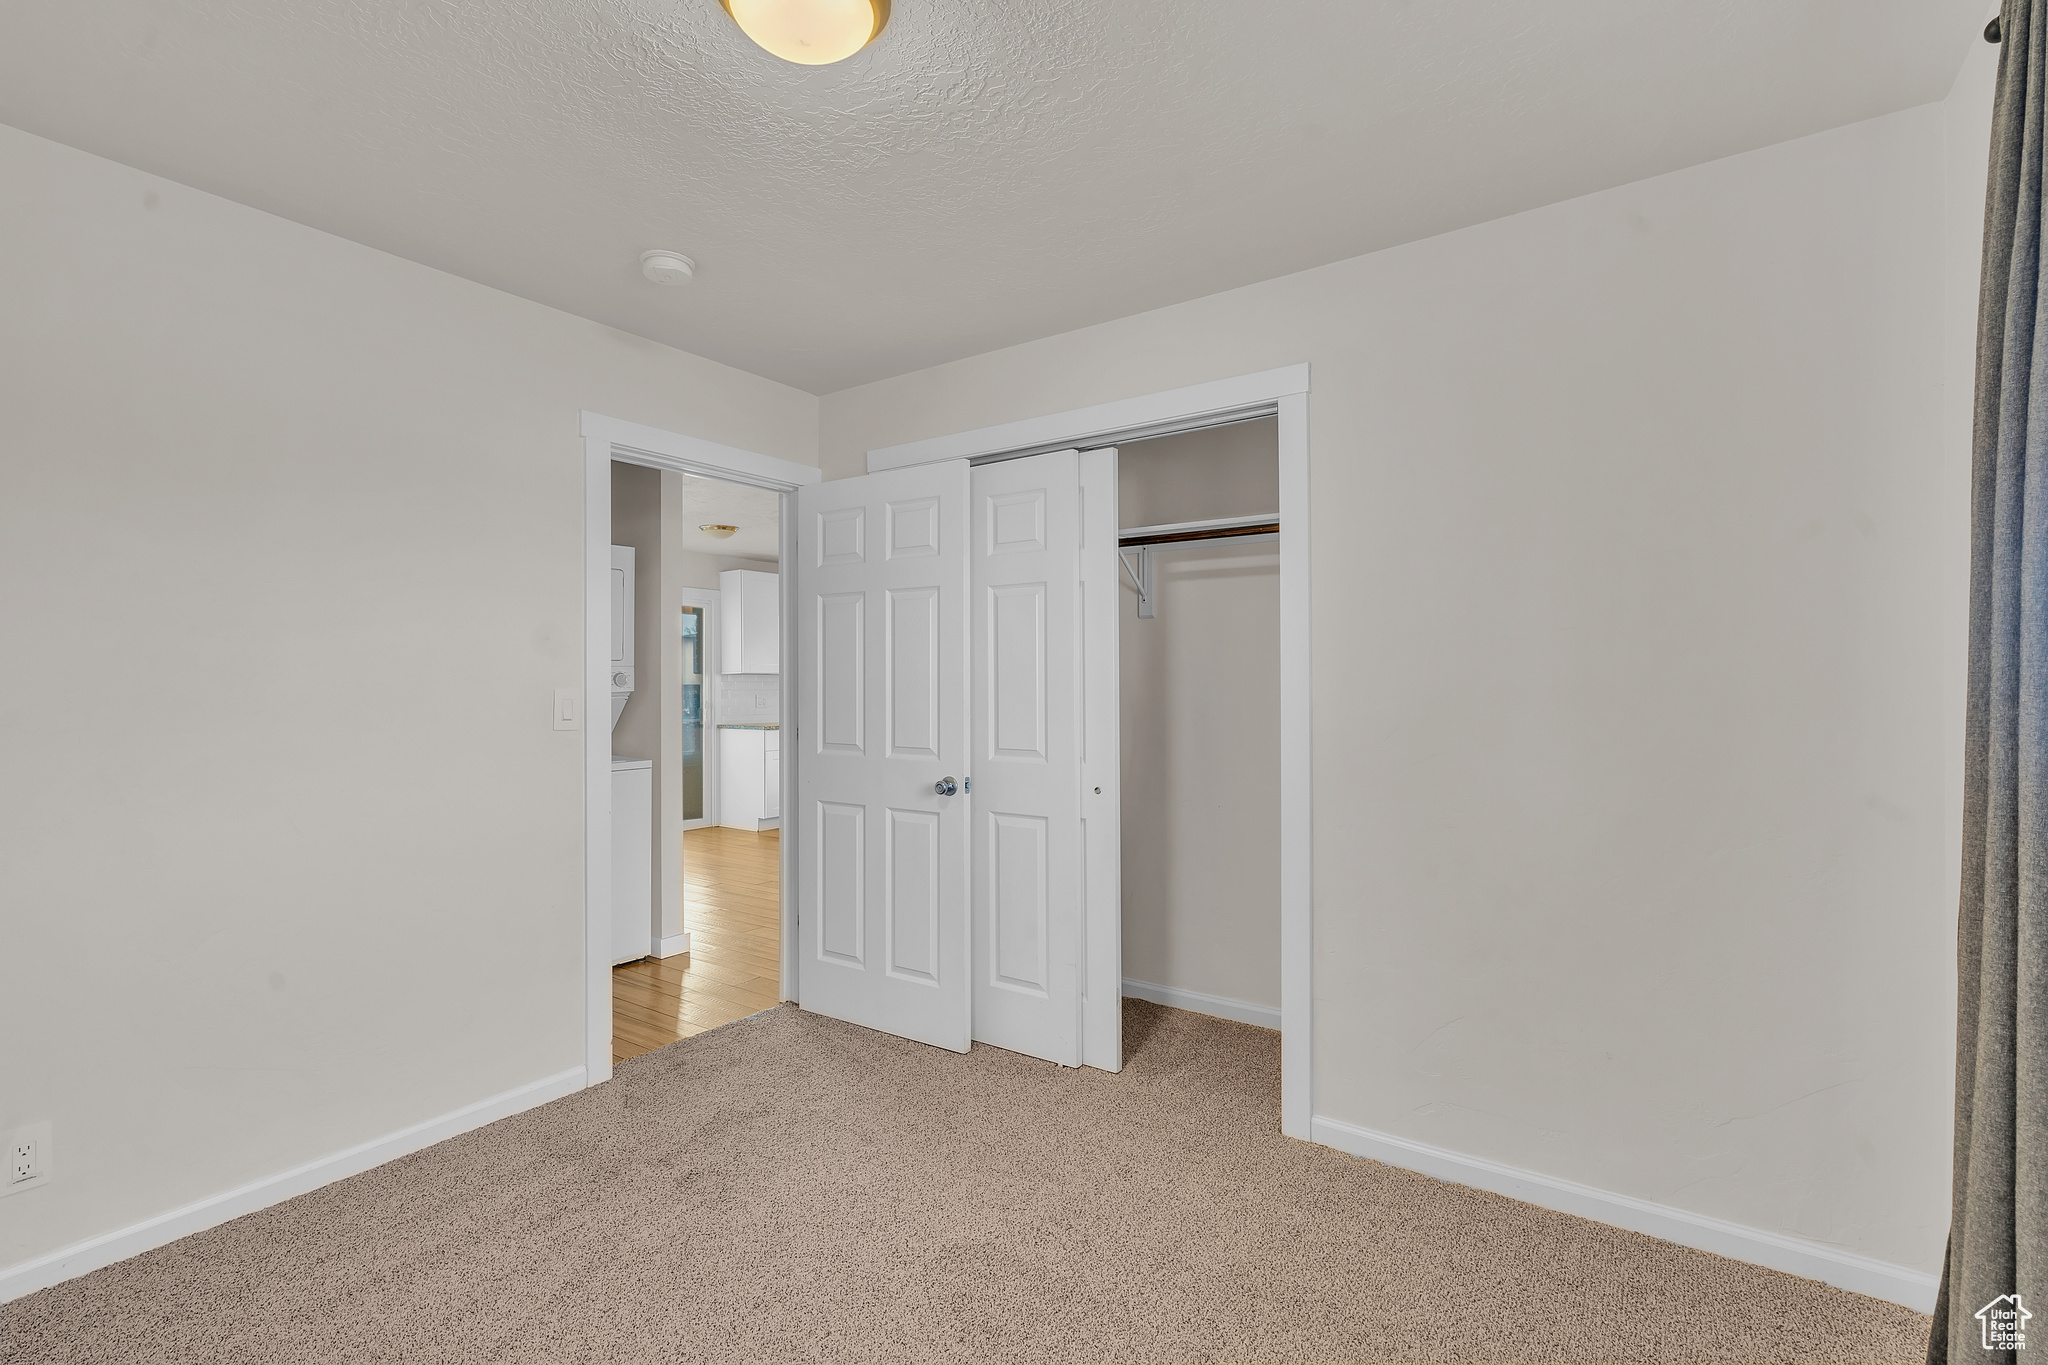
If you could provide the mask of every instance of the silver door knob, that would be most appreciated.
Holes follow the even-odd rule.
[[[940,779],[934,783],[934,790],[937,795],[944,796],[951,796],[958,793],[958,784],[953,777],[948,776]]]

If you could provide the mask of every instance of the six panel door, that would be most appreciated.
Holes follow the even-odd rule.
[[[1071,1066],[1081,1062],[1081,967],[1085,870],[1082,846],[1082,644],[1080,470],[1078,453],[1070,450],[987,464],[972,471],[973,709],[973,1035],[976,1040]]]
[[[808,486],[797,493],[798,665],[793,743],[798,745],[796,798],[785,818],[802,822],[798,851],[798,989],[803,1008],[956,1051],[967,1051],[970,1039],[969,822],[964,788],[969,748],[969,467],[952,460]]]

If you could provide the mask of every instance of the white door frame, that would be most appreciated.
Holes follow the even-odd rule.
[[[1309,438],[1308,421],[1309,367],[1306,363],[870,451],[866,459],[870,472],[947,459],[992,460],[1072,447],[1095,448],[1269,415],[1277,417],[1280,515],[1281,898],[1282,1133],[1313,1141],[1313,920]],[[790,902],[785,899],[785,944]]]
[[[699,642],[700,661],[705,669],[700,695],[700,723],[703,748],[702,763],[703,816],[695,821],[683,820],[684,830],[718,825],[717,783],[719,764],[715,714],[715,689],[709,680],[714,676],[719,652],[718,621],[721,599],[720,590],[691,588],[680,591],[680,606],[701,609],[703,638]]]
[[[610,943],[611,843],[609,690],[609,556],[611,540],[611,464],[615,461],[743,483],[781,493],[780,542],[786,560],[794,545],[794,489],[823,478],[817,468],[585,411],[579,429],[585,445],[584,780],[585,1056],[586,1086],[610,1080],[612,1024]],[[794,577],[780,574],[785,674],[794,655]],[[796,841],[790,832],[781,839],[782,916],[786,927],[794,918],[792,859]],[[788,999],[793,988],[794,935],[784,929],[781,996]],[[791,790],[794,744],[782,748],[784,791]]]

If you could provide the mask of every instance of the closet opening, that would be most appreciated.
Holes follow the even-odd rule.
[[[1116,443],[1120,578],[1121,939],[1122,995],[1278,1031],[1281,1018],[1281,653],[1279,421],[1270,416],[1140,440]],[[1142,1040],[1126,1036],[1126,1054]]]
[[[614,1063],[776,1005],[781,997],[780,818],[781,621],[781,494],[751,485],[615,460],[611,465],[613,586],[612,807],[613,820],[612,1055]]]

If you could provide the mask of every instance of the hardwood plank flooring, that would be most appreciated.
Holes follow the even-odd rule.
[[[778,1004],[780,961],[779,833],[709,827],[684,833],[684,925],[691,938],[692,953],[665,959],[646,959],[613,969],[614,1064]]]

